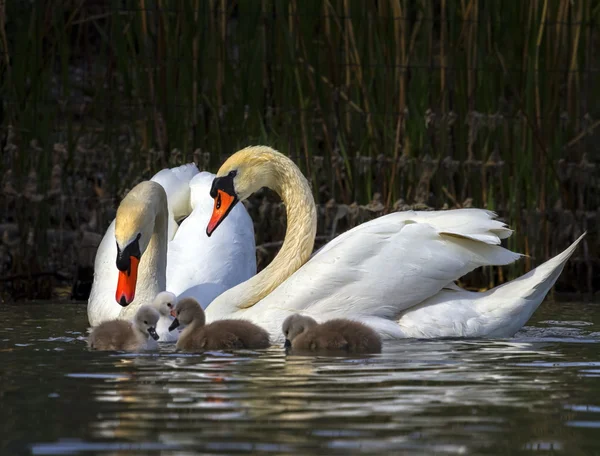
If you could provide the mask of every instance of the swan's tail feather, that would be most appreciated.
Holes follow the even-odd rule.
[[[585,233],[564,251],[521,277],[483,293],[466,291],[451,285],[447,287],[432,297],[402,314],[398,322],[405,337],[422,337],[426,338],[447,337],[511,337],[524,326],[531,316],[539,306],[558,278],[567,262],[585,235]]]
[[[489,318],[489,322],[497,322],[489,327],[486,335],[492,337],[508,337],[514,335],[529,319],[542,302],[562,272],[565,265],[574,252],[586,233],[584,232],[575,242],[561,253],[542,264],[526,274],[516,279],[491,290],[480,300],[482,315]]]
[[[500,286],[495,289],[497,293],[507,294],[507,297],[516,296],[526,299],[537,299],[540,295],[542,300],[559,277],[567,261],[572,255],[580,242],[586,234],[585,231],[580,237],[561,253],[535,268],[528,273],[514,280]]]

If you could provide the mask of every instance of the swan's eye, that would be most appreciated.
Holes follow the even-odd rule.
[[[144,324],[148,325],[146,324],[148,324],[146,320],[145,319]]]
[[[234,178],[237,174],[237,170],[233,170],[228,173],[228,175],[229,177]]]
[[[171,303],[167,303],[167,305],[170,309],[172,306],[172,304]]]

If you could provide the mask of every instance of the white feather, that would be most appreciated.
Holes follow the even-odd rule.
[[[194,163],[160,171],[150,179],[160,183],[166,191],[169,211],[169,240],[167,254],[167,289],[179,297],[192,295],[205,307],[222,292],[256,275],[255,243],[252,221],[243,205],[238,205],[210,239],[206,235],[206,227],[212,211],[214,201],[210,196],[210,187],[215,175],[207,172],[199,172]],[[94,281],[88,303],[88,318],[91,325],[95,326],[104,321],[118,318],[122,308],[115,300],[118,272],[115,263],[117,252],[113,220],[102,239],[95,258]],[[176,332],[169,333],[170,318],[162,316],[157,329],[161,341],[171,341],[177,338]],[[187,216],[178,228],[175,220]]]
[[[311,315],[320,321],[341,317],[357,319],[371,325],[385,337],[502,337],[515,332],[525,323],[550,289],[581,238],[562,254],[550,260],[523,277],[484,293],[470,293],[459,288],[452,281],[481,266],[510,264],[522,256],[500,246],[500,241],[512,233],[504,223],[494,220],[494,213],[476,208],[446,211],[426,212],[406,212],[390,214],[358,226],[334,239],[271,293],[252,307],[235,313],[234,317],[247,318],[268,329],[275,341],[281,338],[281,323],[288,314],[299,312]]]

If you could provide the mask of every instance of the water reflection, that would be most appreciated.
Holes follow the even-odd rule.
[[[259,351],[194,355],[174,353],[172,346],[161,347],[160,353],[144,355],[88,352],[85,347],[85,312],[72,306],[67,314],[47,306],[24,310],[26,317],[19,322],[0,310],[8,326],[0,330],[2,369],[0,373],[0,401],[6,418],[0,426],[2,453],[19,453],[29,448],[34,454],[141,453],[190,454],[194,452],[225,453],[299,453],[405,452],[413,454],[547,452],[600,452],[594,429],[600,426],[597,378],[600,374],[597,348],[600,312],[593,306],[580,311],[582,304],[558,307],[546,306],[546,311],[515,339],[494,341],[467,340],[401,341],[385,345],[382,355],[343,358],[287,356],[280,347]]]

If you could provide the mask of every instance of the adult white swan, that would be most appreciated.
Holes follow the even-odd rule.
[[[94,280],[88,303],[88,317],[91,327],[104,321],[117,318],[132,319],[140,305],[150,304],[158,293],[167,289],[179,297],[193,296],[205,307],[222,292],[256,275],[255,242],[252,221],[242,204],[230,213],[234,217],[217,239],[209,239],[204,230],[212,212],[213,200],[209,195],[210,187],[215,175],[207,172],[199,172],[194,163],[175,168],[162,170],[148,181],[141,182],[130,191],[121,202],[115,219],[108,228],[96,254]],[[177,339],[176,332],[169,333],[170,318],[162,317],[157,329],[161,341]],[[179,226],[175,221],[187,216]]]
[[[522,277],[483,293],[468,292],[455,285],[453,281],[479,266],[510,264],[521,256],[500,246],[501,241],[513,233],[488,210],[466,209],[429,212],[402,212],[390,214],[358,226],[334,239],[311,258],[316,229],[316,209],[308,182],[290,159],[268,147],[258,146],[244,149],[231,156],[221,167],[212,185],[211,195],[214,199],[213,215],[206,230],[210,236],[233,211],[236,203],[266,185],[281,196],[287,210],[287,228],[285,240],[276,258],[260,274],[218,296],[206,310],[208,321],[224,318],[246,318],[266,328],[275,340],[281,340],[281,322],[291,313],[305,313],[320,321],[338,317],[354,318],[368,324],[385,337],[509,337],[524,325],[556,280],[581,237],[565,251]]]

